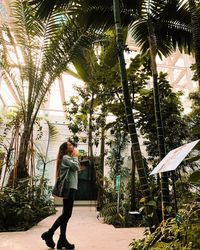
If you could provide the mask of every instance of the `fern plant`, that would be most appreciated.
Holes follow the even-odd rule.
[[[125,225],[125,212],[123,208],[124,207],[120,207],[119,212],[117,210],[117,202],[112,202],[105,205],[100,212],[100,216],[104,217],[103,218],[104,223],[111,224],[117,227],[124,227]]]

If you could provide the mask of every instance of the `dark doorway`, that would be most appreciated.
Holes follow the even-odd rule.
[[[77,189],[75,200],[86,200],[88,201],[97,199],[97,188],[96,183],[95,172],[93,168],[91,166],[89,162],[90,161],[88,161],[84,163],[85,168],[83,171],[79,172],[78,183],[78,191]]]

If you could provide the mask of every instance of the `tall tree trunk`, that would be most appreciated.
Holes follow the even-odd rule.
[[[89,120],[89,126],[88,143],[88,154],[90,162],[90,164],[92,172],[91,181],[92,187],[95,187],[97,183],[98,186],[97,179],[97,173],[96,169],[94,156],[93,153],[93,140],[92,142],[93,136],[93,121],[92,121],[94,109],[94,90],[92,90],[91,103],[90,103]]]
[[[144,196],[145,204],[145,209],[146,215],[148,215],[153,212],[153,217],[154,217],[150,223],[150,228],[154,223],[157,227],[158,224],[157,217],[154,209],[152,206],[148,206],[148,202],[153,199],[152,198],[147,178],[147,174],[145,171],[144,165],[142,157],[141,151],[137,134],[133,115],[131,102],[130,97],[128,82],[127,78],[127,74],[125,66],[124,53],[124,45],[123,40],[121,23],[120,10],[119,0],[113,0],[114,17],[115,21],[116,36],[116,40],[118,51],[118,58],[120,66],[121,79],[122,83],[124,99],[125,110],[127,119],[128,127],[131,140],[132,147],[135,164],[136,164],[140,182],[141,188],[141,190]]]
[[[156,36],[155,35],[153,26],[151,22],[150,20],[148,27],[149,31],[149,42],[151,61],[151,67],[153,80],[154,100],[154,107],[156,123],[157,135],[158,146],[160,162],[166,155],[165,145],[164,134],[164,130],[162,120],[161,108],[160,101],[160,97],[158,81],[158,77],[156,60],[157,48]],[[169,206],[169,190],[168,173],[161,173],[161,184],[162,212],[163,220],[167,219],[167,214],[166,207]]]
[[[89,118],[89,122],[88,127],[89,127],[88,138],[88,152],[91,162],[92,165],[94,165],[93,152],[92,134],[93,130],[92,118],[93,114],[94,98],[94,94],[92,90],[92,94],[90,106]]]
[[[97,206],[97,210],[100,211],[102,209],[103,205],[103,189],[104,183],[103,179],[104,173],[104,169],[105,153],[105,124],[102,124],[101,131],[101,137],[100,154],[100,167],[98,175],[98,193]]]
[[[30,128],[27,124],[24,124],[24,130],[21,137],[20,141],[19,150],[19,154],[17,164],[17,178],[24,178],[28,176],[27,159],[27,155],[29,142],[32,130]]]
[[[194,0],[189,0],[189,5],[191,16],[191,21],[192,27],[193,37],[195,52],[195,57],[197,69],[198,80],[199,84],[199,90],[200,88],[200,23],[199,18],[197,14],[196,5]]]
[[[136,172],[134,159],[133,154],[133,152],[131,148],[132,164],[131,180],[131,211],[136,211],[137,206],[136,205],[136,193],[135,178],[135,174]]]

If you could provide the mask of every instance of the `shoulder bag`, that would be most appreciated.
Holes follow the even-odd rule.
[[[61,176],[57,178],[54,186],[52,192],[53,195],[58,197],[67,198],[68,198],[70,189],[69,174],[69,169],[65,172],[67,173],[63,176]]]

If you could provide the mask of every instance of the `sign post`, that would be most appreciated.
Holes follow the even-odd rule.
[[[183,145],[170,151],[161,161],[153,170],[150,174],[150,175],[157,174],[162,172],[166,172],[175,170],[183,160],[196,145],[200,140],[196,140],[196,141],[191,142]]]
[[[176,192],[175,187],[174,172],[176,169],[184,159],[190,152],[200,141],[200,140],[196,140],[196,141],[191,142],[183,145],[170,151],[161,161],[153,170],[150,174],[151,175],[155,174],[159,174],[163,172],[172,172],[172,182],[174,194],[175,207],[175,211],[177,214],[178,208],[177,210]]]
[[[122,176],[118,175],[116,177],[116,184],[117,198],[117,213],[119,213],[119,209],[120,197],[120,191],[121,181],[121,177]]]

